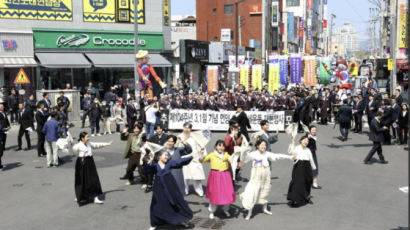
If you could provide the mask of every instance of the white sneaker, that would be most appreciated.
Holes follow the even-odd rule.
[[[149,230],[155,230],[157,228],[155,227],[150,227]]]
[[[104,203],[101,199],[100,201],[98,197],[95,197],[94,202],[96,204],[103,204]]]
[[[75,202],[77,202],[77,198],[75,198]]]
[[[214,219],[214,215],[215,214],[211,213],[210,212],[209,219]]]
[[[271,212],[266,209],[262,211],[264,212],[263,213],[267,215],[272,215],[272,212]]]
[[[98,132],[97,136],[101,136],[100,132],[99,134]]]
[[[141,190],[145,190],[147,188],[147,184],[143,184],[141,187]]]
[[[107,132],[104,132],[103,135],[107,135]]]
[[[95,134],[92,134],[91,137],[95,137]]]

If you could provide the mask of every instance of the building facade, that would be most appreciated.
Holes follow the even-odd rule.
[[[339,43],[343,44],[343,48],[342,52],[339,52],[338,55],[345,57],[354,57],[356,52],[360,51],[360,36],[356,31],[355,27],[350,23],[349,22],[345,22],[342,26],[338,27],[336,27],[332,37],[332,43]]]
[[[134,51],[134,5],[133,0],[126,1],[120,0],[105,1],[71,0],[51,0],[49,1],[0,1],[0,20],[1,30],[0,37],[4,42],[3,47],[12,47],[15,40],[18,44],[15,49],[19,50],[22,46],[25,52],[18,56],[12,55],[12,48],[4,58],[2,52],[0,58],[0,77],[4,77],[0,83],[2,87],[25,87],[30,86],[31,90],[40,89],[52,89],[63,88],[64,83],[70,83],[74,87],[80,89],[87,85],[88,81],[93,81],[102,91],[115,84],[121,84],[134,89],[134,72],[133,67],[135,58]],[[138,45],[139,49],[145,49],[150,51],[151,61],[159,75],[166,81],[171,74],[171,64],[166,58],[172,56],[171,43],[170,14],[170,7],[169,0],[138,0],[137,10],[139,38]],[[10,84],[16,77],[13,69],[32,68],[25,71],[31,84]],[[34,64],[30,58],[29,63],[21,61],[26,57],[36,59]],[[18,40],[23,35],[30,37],[23,41]],[[13,65],[8,64],[12,57],[15,61]],[[7,31],[18,31],[17,33]],[[17,57],[20,63],[16,62]]]

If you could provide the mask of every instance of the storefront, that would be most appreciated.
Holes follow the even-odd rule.
[[[206,67],[205,65],[209,63],[209,46],[210,42],[203,41],[189,40],[180,40],[180,62],[182,66],[182,70],[180,71],[184,73],[184,79],[189,79],[191,88],[193,90],[197,90],[201,84],[205,81]]]
[[[68,83],[80,90],[85,87],[90,80],[103,91],[116,84],[121,84],[133,90],[134,86],[133,82],[134,72],[133,68],[135,59],[134,50],[134,35],[132,31],[77,30],[57,29],[39,29],[33,28],[35,56],[38,58],[40,68],[37,69],[37,80],[36,84],[39,89],[43,88],[50,89],[64,88],[64,84]],[[158,75],[166,82],[170,79],[171,69],[172,65],[162,54],[164,47],[164,38],[162,32],[143,32],[139,31],[139,49],[149,50],[151,58],[150,63],[154,66]]]
[[[4,97],[9,94],[11,89],[14,88],[18,90],[24,89],[24,93],[21,99],[22,100],[34,92],[35,88],[35,68],[37,64],[34,58],[33,39],[32,32],[22,31],[0,31],[0,88],[2,88],[3,97],[0,98],[0,102],[4,101]],[[21,79],[16,82],[16,78]]]

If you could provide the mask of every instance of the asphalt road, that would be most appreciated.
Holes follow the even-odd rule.
[[[351,134],[347,142],[340,142],[338,129],[332,129],[333,125],[318,127],[319,183],[324,189],[312,191],[314,204],[294,209],[287,206],[286,195],[291,176],[292,162],[288,160],[281,160],[273,163],[272,172],[272,187],[269,197],[272,216],[262,215],[260,205],[255,208],[251,221],[245,221],[240,199],[229,209],[234,216],[226,219],[219,211],[215,222],[207,221],[209,200],[192,195],[185,197],[194,213],[196,224],[195,229],[210,229],[221,218],[223,222],[222,230],[239,229],[358,229],[364,230],[408,229],[408,195],[400,191],[399,187],[408,186],[408,152],[401,146],[383,146],[384,154],[389,164],[383,165],[376,162],[366,166],[362,161],[372,146],[366,134]],[[7,147],[3,161],[6,166],[0,173],[0,229],[27,230],[92,229],[106,230],[118,229],[129,230],[149,229],[149,207],[152,194],[146,194],[140,189],[140,185],[125,186],[123,181],[118,179],[125,173],[126,162],[122,158],[125,142],[120,141],[118,134],[92,138],[96,142],[114,140],[114,145],[94,151],[94,155],[104,194],[105,203],[101,205],[90,204],[80,208],[74,200],[74,166],[75,158],[63,154],[59,154],[66,163],[58,168],[46,168],[45,158],[38,158],[36,150],[15,152],[17,140],[17,130],[13,129],[8,136]],[[286,153],[290,139],[287,135],[282,133],[278,142],[272,146],[273,152]],[[250,175],[250,165],[245,165],[239,185],[238,194],[242,192]],[[210,152],[216,140],[224,138],[225,133],[214,133],[212,141],[206,147]],[[76,137],[81,129],[74,128],[70,131]],[[37,143],[36,134],[32,134],[32,143]],[[205,173],[209,173],[209,165],[205,165]]]

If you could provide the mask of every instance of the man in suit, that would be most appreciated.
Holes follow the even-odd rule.
[[[161,125],[155,125],[155,134],[151,137],[149,141],[151,142],[162,146],[163,145],[167,142],[168,136],[168,135],[164,133],[162,128]]]
[[[92,103],[92,100],[90,94],[90,90],[87,90],[86,93],[85,93],[81,103],[81,109],[83,110],[82,121],[82,128],[84,128],[85,124],[86,117],[88,116],[89,120],[90,121],[89,108]]]
[[[14,88],[13,90],[12,88],[11,93],[7,98],[7,106],[10,113],[10,121],[15,124],[16,123],[18,122],[18,106],[19,102],[18,99],[18,95],[16,95],[16,92]]]
[[[350,128],[352,117],[352,108],[348,105],[348,101],[349,100],[345,99],[343,100],[343,104],[339,109],[336,115],[337,118],[339,122],[340,130],[342,137],[342,141],[346,141],[348,137],[348,133]]]
[[[382,164],[386,164],[389,162],[384,159],[384,157],[382,153],[382,143],[384,139],[384,138],[383,134],[384,130],[388,130],[388,127],[384,126],[382,127],[381,123],[381,119],[383,115],[380,111],[375,115],[375,117],[371,122],[369,137],[370,140],[373,141],[373,146],[372,148],[364,160],[364,164],[369,164],[372,157],[375,153],[376,151],[378,155],[380,160],[381,165]]]
[[[400,114],[401,109],[397,102],[396,98],[392,98],[392,110],[393,108],[392,122],[393,122],[391,126],[392,129],[393,139],[397,139],[397,125],[396,128],[394,127],[393,123],[397,123],[395,124],[398,125],[398,118]]]
[[[45,146],[44,148],[45,138],[45,134],[42,132],[44,125],[46,122],[48,118],[48,110],[43,103],[39,103],[38,106],[39,104],[38,112],[36,113],[35,118],[37,122],[37,128],[36,128],[38,140],[37,145],[38,158],[46,155]]]
[[[355,126],[354,131],[356,133],[361,133],[362,131],[362,119],[365,108],[364,100],[362,99],[361,95],[354,97],[353,111],[354,117]]]
[[[134,104],[134,100],[132,97],[128,99],[128,103],[126,109],[127,119],[127,123],[129,127],[130,130],[133,130],[134,128],[134,124],[137,118],[137,111]]]
[[[10,124],[7,115],[4,110],[4,105],[2,104],[0,104],[0,124],[2,129],[9,130],[10,128]],[[0,132],[2,142],[0,146],[4,151],[5,149],[6,142],[7,136],[8,135],[4,132]]]
[[[384,104],[383,115],[381,119],[381,122],[383,126],[390,127],[392,124],[394,120],[393,119],[393,112],[394,112],[391,106],[390,101],[389,99],[384,99]],[[383,144],[386,145],[390,145],[391,143],[391,139],[390,130],[388,129],[383,132],[384,137],[384,141]]]
[[[249,120],[246,114],[243,109],[243,107],[244,106],[240,105],[237,107],[237,111],[236,113],[233,117],[232,119],[236,120],[240,126],[240,129],[242,133],[246,138],[249,143],[249,141],[250,139],[248,133],[248,128],[251,129],[250,121]]]
[[[30,128],[34,129],[34,124],[33,120],[32,113],[30,110],[24,109],[24,107],[23,103],[21,103],[17,106],[19,107],[18,116],[18,122],[20,126],[18,134],[18,147],[16,151],[22,150],[22,136],[25,135],[25,138],[27,143],[27,147],[25,150],[27,151],[31,149],[30,133],[28,129]]]
[[[70,105],[70,100],[65,96],[64,95],[64,91],[60,91],[60,97],[57,98],[57,103],[58,107],[64,107],[64,110],[67,114],[67,111]]]
[[[375,99],[374,95],[370,94],[369,96],[369,100],[366,106],[366,115],[367,113],[369,128],[371,125],[371,123],[375,116],[379,108],[379,106]]]
[[[38,105],[39,104],[44,104],[44,107],[47,108],[47,109],[49,112],[52,107],[51,101],[49,99],[49,94],[50,93],[46,92],[44,93],[43,94],[43,99],[39,101]]]

